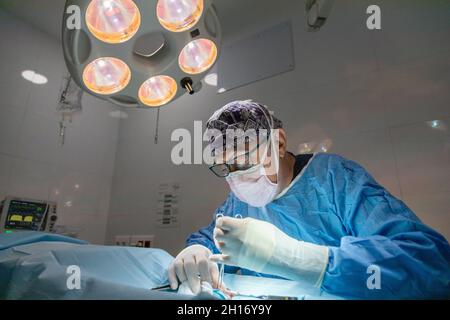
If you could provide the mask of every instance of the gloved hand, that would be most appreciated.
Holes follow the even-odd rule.
[[[202,281],[201,284],[201,294],[202,294],[221,299],[231,299],[237,294],[227,289],[223,290],[219,290],[213,289],[213,287],[208,282]],[[193,295],[197,295],[199,294],[194,294],[190,288],[188,282],[183,282],[185,283],[180,284],[178,290],[178,294],[193,296]]]
[[[201,245],[194,245],[186,248],[178,254],[168,269],[168,273],[170,285],[173,290],[177,289],[179,283],[183,283],[187,281],[191,290],[195,294],[199,294],[201,291],[201,281],[205,281],[211,284],[214,288],[218,288],[219,272],[218,267],[216,263],[209,260],[212,253],[209,249]]]
[[[316,286],[320,286],[328,264],[328,247],[296,240],[288,236],[272,224],[251,218],[241,219],[236,219],[228,217],[217,218],[214,236],[216,246],[221,250],[222,254],[211,256],[210,260],[259,272],[279,276],[293,280],[306,282]]]

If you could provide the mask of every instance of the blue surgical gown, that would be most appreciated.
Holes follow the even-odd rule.
[[[326,154],[317,154],[284,195],[262,208],[255,208],[241,201],[232,193],[215,213],[233,217],[237,214],[269,222],[293,238],[329,247],[329,263],[320,289],[331,294],[357,299],[442,298],[450,298],[450,246],[444,237],[421,222],[418,218],[404,203],[393,196],[370,176],[365,169],[356,163],[336,155]],[[212,224],[187,238],[187,245],[200,244],[206,246],[215,253],[219,252],[213,241],[213,232],[215,224],[214,218]],[[370,286],[373,265],[379,270],[379,289]],[[240,269],[242,274],[258,276],[266,276],[248,270]],[[236,267],[227,267],[226,272],[238,272]]]

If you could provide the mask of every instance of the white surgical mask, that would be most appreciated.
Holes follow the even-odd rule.
[[[271,182],[265,174],[261,175],[258,170],[250,174],[243,173],[236,175],[229,175],[226,179],[233,193],[242,201],[254,207],[263,207],[273,201],[277,195],[278,188],[278,184]],[[252,168],[248,170],[254,169]]]

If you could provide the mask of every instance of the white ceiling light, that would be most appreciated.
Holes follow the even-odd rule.
[[[67,0],[66,8],[74,5],[82,9],[81,30],[63,29],[63,43],[65,60],[72,77],[79,86],[91,94],[125,107],[161,107],[182,96],[186,91],[192,94],[201,89],[201,82],[207,73],[216,64],[221,44],[221,28],[211,0],[149,0],[143,1],[121,0]],[[66,13],[63,21],[68,21],[72,17]]]
[[[43,75],[39,74],[34,71],[30,70],[26,70],[22,72],[22,77],[28,81],[29,81],[35,84],[42,85],[47,83],[48,81],[48,79]]]

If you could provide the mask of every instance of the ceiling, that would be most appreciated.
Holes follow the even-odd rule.
[[[0,7],[13,14],[26,22],[30,23],[35,27],[59,39],[61,37],[62,19],[62,14],[64,10],[65,2],[64,0],[40,0],[36,1],[24,0],[0,0]]]
[[[222,26],[224,39],[232,38],[246,29],[263,29],[278,16],[282,16],[291,6],[294,1],[288,0],[280,0],[275,7],[272,0],[214,0]],[[0,0],[0,7],[44,32],[49,34],[57,39],[61,39],[62,17],[65,4],[65,0],[40,0],[36,1],[24,0]]]

